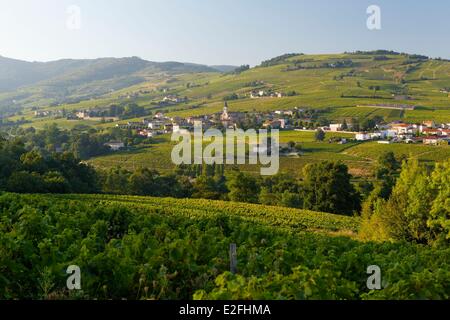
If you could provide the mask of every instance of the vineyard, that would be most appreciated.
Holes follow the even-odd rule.
[[[5,193],[0,196],[0,299],[196,299],[448,299],[450,294],[450,250],[404,243],[384,243],[362,242],[358,240],[359,219],[355,218],[301,210],[216,201],[92,195],[21,195]],[[382,271],[383,290],[369,291],[366,285],[367,275],[366,270],[369,265],[378,265]],[[69,265],[78,265],[81,270],[81,290],[71,291],[66,290],[66,270]],[[237,244],[237,274],[230,273],[229,248],[231,243]]]
[[[345,153],[352,156],[360,157],[366,159],[376,159],[382,152],[393,152],[398,157],[416,158],[422,161],[434,161],[439,162],[444,161],[450,158],[450,146],[432,146],[413,144],[397,144],[383,145],[376,142],[370,142],[364,144],[358,145],[346,150]]]

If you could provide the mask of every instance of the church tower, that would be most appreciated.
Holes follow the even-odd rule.
[[[225,102],[222,115],[221,118],[221,120],[229,120],[228,107],[228,106],[227,102]]]

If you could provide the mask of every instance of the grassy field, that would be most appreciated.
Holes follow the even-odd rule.
[[[380,153],[392,151],[398,158],[403,157],[410,157],[417,158],[421,161],[427,162],[438,161],[442,161],[450,158],[450,146],[430,146],[418,144],[393,144],[387,145],[374,142],[368,142],[345,150],[344,153],[348,155],[360,157],[371,161],[376,160]]]
[[[328,143],[327,139],[333,136],[352,138],[351,134],[333,133],[327,133],[325,142],[315,142],[314,137],[314,132],[283,131],[280,135],[280,143],[284,144],[291,141],[301,144],[302,148],[301,156],[280,156],[280,171],[300,175],[303,167],[308,164],[328,160],[341,161],[349,167],[351,173],[357,176],[365,176],[370,175],[378,156],[384,152],[393,151],[398,158],[405,157],[416,157],[421,161],[429,162],[442,161],[450,158],[450,146],[428,146],[416,144],[411,145],[403,144],[395,144],[387,145],[370,142],[361,143],[357,142],[350,142],[346,144]],[[165,135],[157,138],[153,145],[128,151],[123,151],[100,157],[95,158],[89,161],[93,166],[101,168],[110,168],[119,166],[131,170],[143,167],[155,169],[162,172],[167,172],[176,168],[171,159],[171,152],[175,143],[170,141],[170,135]],[[260,172],[260,165],[239,165],[241,171],[256,173]]]
[[[158,209],[172,215],[183,215],[191,219],[199,219],[206,216],[211,217],[224,215],[239,218],[249,222],[257,223],[261,225],[276,226],[284,228],[301,229],[304,231],[318,232],[333,234],[337,232],[347,235],[353,235],[358,231],[360,222],[359,218],[305,210],[254,204],[198,199],[185,199],[159,198],[132,196],[96,195],[51,195],[56,200],[63,199],[67,200],[71,199],[92,202],[105,201],[109,203],[113,202],[150,209]]]

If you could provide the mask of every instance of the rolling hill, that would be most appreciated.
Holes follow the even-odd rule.
[[[418,55],[379,50],[380,51],[314,55],[292,54],[280,56],[264,62],[260,65],[241,72],[219,73],[232,68],[222,66],[210,67],[199,65],[170,62],[166,63],[154,63],[135,58],[90,60],[86,61],[71,60],[48,63],[52,70],[62,70],[57,76],[46,70],[49,79],[37,81],[35,73],[30,73],[29,78],[39,82],[12,91],[0,93],[0,106],[23,110],[21,115],[34,122],[32,107],[47,110],[74,110],[107,107],[111,104],[121,104],[136,103],[153,111],[163,111],[172,116],[186,116],[210,114],[221,111],[224,101],[228,99],[229,111],[258,112],[298,108],[320,110],[320,116],[333,121],[354,118],[364,119],[378,116],[387,121],[400,120],[415,122],[430,120],[446,123],[450,122],[450,64],[449,60],[433,59]],[[187,102],[161,106],[160,101],[168,94],[187,98]],[[249,95],[253,92],[280,93],[281,97],[274,98],[266,96],[252,99]],[[381,105],[406,105],[415,106],[415,110],[387,109]],[[24,67],[16,61],[8,61],[9,69],[19,74]],[[0,78],[0,87],[17,85],[17,81],[10,84]],[[38,121],[51,121],[51,118],[42,119]]]
[[[159,74],[164,74],[168,75],[186,73],[219,72],[216,68],[196,64],[173,62],[150,62],[137,57],[121,58],[104,58],[89,60],[80,60],[68,59],[49,62],[29,62],[0,57],[0,107],[20,106],[54,104],[72,101],[81,101],[152,79]]]

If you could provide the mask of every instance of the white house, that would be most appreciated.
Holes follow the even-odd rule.
[[[386,133],[387,137],[392,138],[397,137],[397,130],[391,129],[387,130]]]
[[[161,112],[157,112],[159,113],[156,113],[154,117],[157,119],[162,119],[160,120],[165,119],[165,117],[163,113]]]
[[[359,141],[366,141],[371,140],[371,138],[370,134],[366,133],[357,133],[355,137],[356,140]]]
[[[448,143],[448,138],[436,136],[429,136],[423,138],[423,144],[432,145],[437,145],[443,143]]]
[[[173,124],[173,133],[178,133],[184,135],[189,134],[189,130],[186,128],[178,124]]]
[[[341,131],[342,129],[342,124],[330,124],[330,131],[335,132]]]
[[[109,142],[104,144],[106,145],[104,146],[108,146],[112,151],[117,151],[125,147],[124,143],[122,142]]]
[[[397,124],[393,124],[391,127],[391,129],[396,131],[397,133],[397,135],[407,134],[408,133],[412,133],[413,129],[411,125],[403,123],[399,123]]]
[[[76,113],[76,117],[80,119],[84,119],[89,117],[88,113],[84,111],[80,111]]]
[[[371,140],[372,139],[385,139],[388,135],[387,131],[377,131],[379,132],[370,133]]]
[[[157,121],[153,120],[148,123],[148,128],[154,130],[162,130],[164,125],[164,123],[160,121]]]

